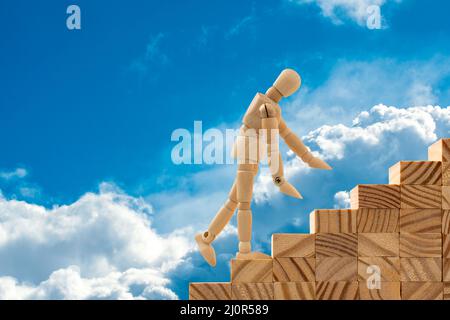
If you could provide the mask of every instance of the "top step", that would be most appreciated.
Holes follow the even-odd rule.
[[[440,139],[431,145],[428,149],[428,160],[433,161],[450,162],[450,139]]]

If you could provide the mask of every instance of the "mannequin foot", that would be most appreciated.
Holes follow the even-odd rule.
[[[215,268],[216,265],[216,257],[214,249],[211,245],[211,243],[208,243],[203,239],[202,234],[197,234],[195,237],[199,250],[200,254],[201,254],[208,264]]]
[[[271,256],[265,254],[260,252],[254,251],[252,252],[244,253],[238,252],[236,256],[236,259],[241,260],[249,260],[268,259],[272,259]]]

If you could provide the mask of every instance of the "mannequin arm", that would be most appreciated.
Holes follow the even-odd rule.
[[[279,126],[278,119],[272,116],[272,118],[269,106],[263,105],[260,110],[262,116],[261,123],[262,133],[266,136],[267,152],[268,164],[274,182],[280,189],[280,191],[290,196],[297,198],[302,198],[301,194],[288,182],[284,179],[284,172],[282,158],[279,149]]]
[[[332,168],[324,161],[318,158],[313,156],[312,154],[304,144],[303,141],[290,130],[283,119],[281,119],[279,125],[280,135],[286,143],[291,150],[306,163],[311,167],[320,169],[331,170]]]

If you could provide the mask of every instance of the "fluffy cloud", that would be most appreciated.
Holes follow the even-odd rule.
[[[402,62],[391,59],[380,59],[372,61],[339,61],[331,71],[327,79],[319,88],[310,88],[306,85],[302,87],[296,95],[286,103],[283,103],[283,111],[287,122],[296,132],[303,135],[325,124],[335,125],[340,123],[350,125],[354,117],[360,112],[366,111],[371,107],[381,103],[402,108],[413,106],[435,105],[448,100],[450,96],[444,89],[448,87],[445,83],[450,75],[450,58],[443,56],[437,56],[426,61],[414,61]]]
[[[350,193],[346,191],[339,191],[334,195],[334,199],[335,203],[334,208],[339,209],[350,208]]]
[[[169,281],[167,274],[182,263],[191,249],[192,242],[186,238],[185,231],[181,229],[162,235],[156,232],[151,225],[152,207],[142,199],[128,196],[113,186],[103,183],[99,193],[87,193],[73,204],[50,209],[20,201],[10,200],[0,197],[0,286],[0,298],[49,298],[53,299],[118,298],[122,299],[141,298],[161,298],[172,299],[178,296],[168,288]]]
[[[303,136],[305,143],[313,149],[317,155],[328,161],[346,174],[352,173],[355,177],[361,176],[366,178],[379,177],[374,183],[385,183],[386,174],[379,175],[391,165],[400,160],[426,159],[426,147],[439,138],[449,136],[450,122],[450,107],[430,106],[424,106],[405,108],[399,108],[380,104],[360,113],[354,118],[351,127],[343,124],[329,125],[324,125]],[[288,151],[286,158],[286,176],[295,181],[313,175],[313,171]],[[267,201],[277,192],[267,171],[263,171],[258,180],[258,185],[255,191],[255,198],[261,201]],[[336,193],[343,189],[334,191],[335,195],[335,205],[348,206],[348,200],[345,193]],[[338,181],[345,181],[349,178],[341,177]]]
[[[392,1],[386,0],[289,0],[293,2],[300,4],[311,4],[313,3],[320,7],[323,16],[329,18],[333,23],[338,24],[342,24],[344,18],[348,18],[356,22],[360,25],[365,25],[368,14],[367,13],[367,8],[373,5],[379,6],[380,7],[386,3],[389,2],[399,3],[402,0],[396,0]]]

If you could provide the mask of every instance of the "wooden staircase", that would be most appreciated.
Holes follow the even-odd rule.
[[[326,209],[314,210],[310,215],[310,234],[272,234],[272,260],[231,260],[231,281],[227,283],[190,283],[189,300],[343,300],[435,300],[450,299],[450,139],[441,139],[428,148],[428,161],[400,161],[389,169],[389,184],[358,185],[351,192],[351,209]]]

